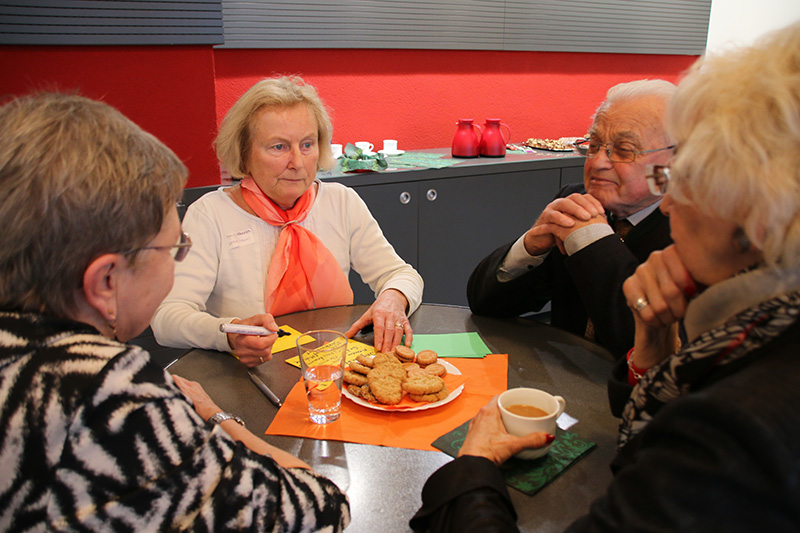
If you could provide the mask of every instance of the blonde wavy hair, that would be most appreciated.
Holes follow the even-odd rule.
[[[75,296],[82,284],[85,270],[92,261],[103,254],[123,252],[146,245],[161,229],[167,213],[181,196],[187,177],[187,169],[172,151],[109,105],[76,95],[44,93],[12,99],[0,108],[0,228],[0,309],[46,313],[67,318],[76,308]],[[135,253],[130,259],[135,266]]]
[[[679,145],[673,163],[669,193],[676,201],[693,203],[721,218],[738,224],[752,243],[762,251],[768,264],[781,264],[789,268],[800,266],[800,23],[765,36],[752,47],[704,57],[696,62],[681,82],[668,110],[667,129]]]
[[[315,117],[318,127],[319,156],[316,170],[332,168],[335,162],[332,156],[330,145],[332,137],[332,123],[326,108],[314,87],[306,83],[302,78],[295,76],[284,76],[261,80],[254,85],[237,100],[227,113],[222,121],[215,143],[218,159],[232,177],[240,179],[249,176],[248,164],[257,114],[264,108],[277,107],[289,107],[300,104],[308,105]]]

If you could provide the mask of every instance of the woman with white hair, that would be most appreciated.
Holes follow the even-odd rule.
[[[669,216],[674,245],[651,255],[623,285],[636,322],[635,346],[617,368],[617,385],[611,389],[611,402],[623,407],[617,454],[612,466],[615,476],[608,490],[570,530],[793,531],[800,529],[800,390],[795,381],[800,372],[800,52],[800,24],[794,24],[752,48],[700,60],[680,84],[668,110],[667,129],[678,145],[671,168],[655,168],[648,179],[654,193],[665,195],[660,208]],[[416,531],[468,531],[481,526],[480,518],[492,514],[494,530],[515,531],[513,511],[497,465],[524,447],[538,447],[547,442],[543,433],[515,439],[504,432],[494,400],[474,420],[458,458],[431,476],[423,493],[423,507],[411,522]],[[467,469],[474,490],[447,498],[448,482]],[[678,322],[684,324],[686,343],[679,345]],[[486,470],[481,482],[476,481],[479,469]]]
[[[242,179],[237,185],[208,193],[188,208],[183,224],[194,237],[193,255],[176,269],[175,287],[155,314],[152,327],[158,342],[171,347],[194,347],[234,352],[242,363],[252,368],[270,359],[276,335],[254,336],[220,332],[220,326],[232,322],[278,329],[272,317],[309,309],[353,304],[353,294],[347,278],[352,267],[373,290],[377,299],[346,333],[350,338],[367,325],[373,325],[375,349],[388,352],[403,341],[410,347],[413,333],[407,318],[421,304],[423,281],[414,268],[399,257],[357,193],[344,185],[315,179],[318,170],[333,166],[330,145],[332,130],[331,120],[315,88],[295,76],[264,79],[253,86],[232,106],[221,124],[216,143],[219,160],[234,178]]]

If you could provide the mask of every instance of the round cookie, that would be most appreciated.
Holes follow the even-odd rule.
[[[402,367],[400,364],[385,364],[376,366],[366,375],[371,378],[385,377],[392,377],[393,379],[402,380],[407,377],[406,371]]]
[[[423,350],[418,353],[416,357],[416,361],[420,366],[424,367],[431,364],[436,363],[438,356],[436,352],[432,350]]]
[[[429,374],[440,377],[444,377],[447,373],[446,368],[442,364],[438,363],[434,363],[425,367],[424,371]]]
[[[356,357],[356,361],[365,366],[371,368],[373,368],[374,364],[374,361],[372,357],[370,357],[363,355],[359,355]]]
[[[349,364],[349,369],[356,372],[366,375],[373,369],[364,365],[357,361],[351,361]]]
[[[409,398],[415,401],[431,403],[445,399],[449,394],[449,390],[445,385],[439,392],[431,394],[425,394],[419,395],[413,394],[409,394]]]
[[[416,354],[412,349],[403,345],[397,345],[394,350],[395,355],[403,362],[413,362]]]
[[[439,377],[431,375],[424,375],[411,377],[402,384],[403,389],[411,394],[418,395],[431,394],[439,392],[445,385],[444,381]]]
[[[360,386],[364,385],[368,383],[367,376],[351,370],[346,369],[343,376],[344,382],[355,385]]]
[[[381,376],[376,378],[369,377],[369,387],[373,395],[380,403],[390,405],[398,404],[402,400],[403,390],[400,381],[390,376]]]
[[[373,361],[373,368],[386,363],[394,363],[398,365],[399,361],[395,355],[381,352],[379,352],[374,356]]]

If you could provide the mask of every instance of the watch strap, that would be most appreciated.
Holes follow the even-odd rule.
[[[244,421],[239,417],[227,412],[218,412],[209,418],[208,421],[215,424],[220,424],[224,421],[231,419],[235,421],[239,424],[244,427],[245,425]]]

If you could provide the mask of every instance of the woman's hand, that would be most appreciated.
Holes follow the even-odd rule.
[[[247,335],[228,333],[228,342],[232,350],[242,363],[251,368],[259,365],[272,359],[271,351],[272,347],[278,338],[277,334],[263,336]],[[232,323],[261,326],[273,331],[278,331],[278,326],[271,314],[259,314],[242,320],[236,319],[232,320]]]
[[[505,429],[497,402],[497,395],[489,403],[482,408],[470,423],[468,433],[463,444],[458,453],[459,457],[465,455],[484,457],[490,460],[498,466],[522,450],[529,448],[540,448],[554,441],[554,436],[543,432],[532,433],[525,436],[512,436]]]
[[[346,333],[347,338],[351,338],[367,325],[372,324],[374,331],[374,345],[376,350],[380,352],[389,352],[401,343],[403,335],[405,335],[405,346],[411,346],[413,338],[413,331],[405,314],[408,307],[408,300],[400,291],[393,289],[386,289],[373,304],[351,327]]]
[[[212,416],[221,410],[208,395],[200,384],[194,381],[190,381],[177,375],[172,375],[174,382],[183,393],[191,400],[196,411],[200,417],[207,421]]]
[[[673,244],[663,250],[653,252],[646,261],[639,266],[633,275],[624,282],[623,289],[627,302],[633,313],[636,324],[635,345],[636,366],[640,368],[650,368],[678,349],[677,324],[685,315],[689,300],[697,294],[697,288],[691,276],[678,255]]]

